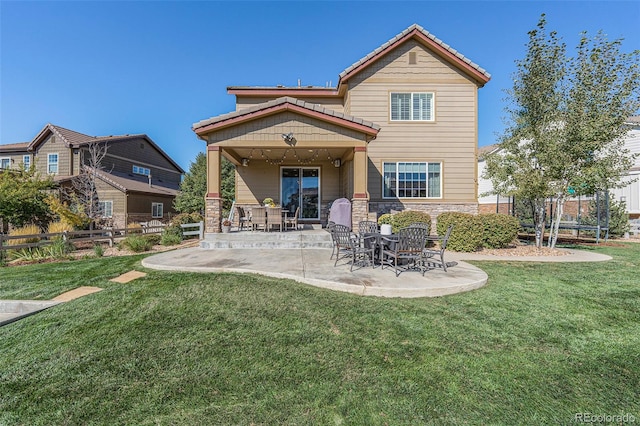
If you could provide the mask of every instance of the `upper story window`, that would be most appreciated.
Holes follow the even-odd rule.
[[[133,165],[133,173],[136,174],[147,176],[149,176],[151,173],[150,169],[146,168],[141,166]]]
[[[0,158],[0,169],[9,169],[10,167],[11,162],[11,158],[9,157],[3,157],[5,158]]]
[[[48,155],[48,163],[47,170],[49,174],[57,174],[58,172],[58,164],[59,160],[58,155],[57,153],[51,153],[49,154]]]
[[[434,121],[434,93],[391,93],[391,121]]]
[[[383,198],[441,198],[442,189],[441,186],[441,171],[442,165],[438,162],[429,163],[425,162],[385,162],[383,165]]]
[[[31,165],[31,159],[30,155],[24,155],[23,158],[23,164],[24,170],[28,171],[30,169]]]

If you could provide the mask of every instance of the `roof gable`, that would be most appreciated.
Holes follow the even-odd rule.
[[[417,24],[414,24],[361,59],[340,73],[338,86],[346,82],[355,75],[409,40],[415,39],[434,53],[457,68],[476,82],[481,87],[488,82],[491,76],[488,72],[436,37]]]
[[[199,136],[269,115],[285,111],[292,111],[303,115],[312,117],[358,131],[372,136],[376,136],[381,127],[373,123],[359,118],[334,111],[317,104],[309,103],[295,98],[287,97],[282,97],[275,100],[256,105],[252,107],[210,118],[193,124],[192,129]]]

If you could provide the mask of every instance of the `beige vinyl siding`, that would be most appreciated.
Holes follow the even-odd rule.
[[[321,202],[326,203],[342,196],[340,193],[340,168],[336,168],[329,161],[322,161],[304,166],[294,161],[286,162],[281,165],[271,165],[262,160],[251,161],[249,167],[238,167],[236,170],[236,202],[239,204],[257,204],[262,202],[265,198],[269,197],[273,198],[276,203],[280,203],[280,176],[282,167],[320,167],[320,180]]]
[[[10,160],[10,164],[9,168],[12,169],[19,170],[17,169],[23,170],[23,158],[25,155],[29,155],[31,159],[33,165],[33,156],[26,151],[23,154],[22,152],[18,153],[13,152],[11,153],[0,153],[0,159],[9,158]]]
[[[166,218],[171,213],[176,212],[173,208],[173,197],[169,197],[158,195],[144,194],[132,193],[134,192],[128,194],[128,200],[127,205],[129,214],[144,215],[148,215],[148,220],[151,220],[152,208],[152,203],[163,203],[163,214]]]
[[[65,146],[65,143],[54,135],[50,135],[45,141],[38,146],[35,155],[35,160],[36,168],[38,172],[45,175],[48,174],[48,154],[58,154],[58,171],[57,176],[71,176],[73,171],[72,164],[72,154],[71,149]]]
[[[317,142],[323,142],[325,146],[335,146],[341,142],[365,141],[365,134],[351,130],[310,117],[291,112],[283,112],[265,117],[215,132],[208,136],[208,143],[217,143],[224,147],[260,146],[262,143],[286,148],[290,147],[282,140],[282,134],[293,132],[296,142],[296,147],[308,146],[310,141],[317,146]]]
[[[337,112],[344,112],[343,99],[338,97],[307,97],[299,95],[294,95],[295,99],[300,99],[313,104],[318,104]],[[276,99],[281,96],[269,97],[248,97],[236,96],[236,112],[255,105]]]
[[[113,201],[113,209],[112,211],[114,216],[121,215],[125,213],[126,194],[120,190],[99,179],[96,180],[96,184],[98,195],[100,201]]]
[[[389,161],[442,162],[442,198],[433,202],[476,202],[477,87],[474,83],[448,64],[432,54],[418,43],[411,41],[397,49],[350,80],[350,114],[381,124],[382,128],[375,140],[371,141],[368,146],[369,165],[368,184],[371,200],[382,200],[382,163]],[[390,95],[392,93],[434,93],[435,120],[431,122],[407,121],[390,121]],[[416,52],[417,64],[409,65],[408,52]],[[430,202],[426,199],[404,199],[408,202]]]

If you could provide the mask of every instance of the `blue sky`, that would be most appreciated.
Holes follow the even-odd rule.
[[[528,31],[534,28],[542,12],[547,14],[548,29],[558,31],[572,53],[582,30],[592,35],[602,29],[610,40],[624,38],[623,51],[640,48],[640,1],[416,1],[412,2],[390,1],[367,2],[345,1],[225,2],[203,1],[71,2],[39,1],[16,2],[0,0],[0,144],[30,141],[47,122],[94,136],[146,133],[186,170],[205,145],[190,129],[194,122],[234,110],[234,97],[226,93],[227,86],[286,85],[317,85],[336,84],[340,72],[415,22],[493,74],[490,82],[479,91],[479,146],[494,143],[503,126],[505,89],[510,89],[516,60],[525,57]]]

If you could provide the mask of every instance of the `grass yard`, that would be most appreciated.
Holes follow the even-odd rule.
[[[140,270],[140,256],[99,259],[6,268],[0,268],[0,299],[47,299],[83,284],[104,287],[104,291],[72,301],[0,328],[0,425],[98,424],[393,424],[571,424],[577,412],[599,415],[631,415],[640,422],[640,244],[590,249],[614,256],[614,261],[601,263],[557,264],[507,262],[473,262],[489,273],[488,286],[468,293],[433,299],[388,299],[357,296],[254,275],[150,272],[146,277],[127,284],[109,283],[109,279],[134,268]]]

